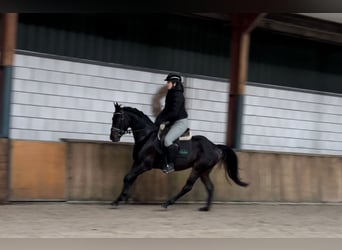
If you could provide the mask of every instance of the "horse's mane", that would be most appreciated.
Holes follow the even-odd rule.
[[[122,108],[126,111],[131,112],[138,116],[139,117],[143,118],[145,122],[149,124],[153,124],[152,120],[146,115],[141,111],[135,108],[129,107],[124,107]]]

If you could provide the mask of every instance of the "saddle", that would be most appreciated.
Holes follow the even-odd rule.
[[[191,142],[192,136],[192,132],[190,128],[187,128],[185,132],[178,138],[173,142],[173,143],[178,145],[179,147],[178,153],[176,158],[187,158],[191,151],[191,147],[192,143]],[[159,129],[157,138],[158,144],[158,146],[156,147],[160,154],[165,152],[164,140],[166,135],[170,128],[169,124],[163,129]]]
[[[192,132],[191,132],[190,128],[185,129],[187,130],[176,140],[182,141],[186,141],[191,140],[192,136]],[[159,129],[158,134],[158,138],[161,142],[165,140],[164,139],[166,135],[170,128],[170,126],[166,126],[168,127],[164,127],[166,128],[162,130]]]

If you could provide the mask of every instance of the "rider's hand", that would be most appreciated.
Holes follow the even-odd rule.
[[[159,127],[159,128],[161,131],[165,129],[166,125],[165,123],[161,123]]]

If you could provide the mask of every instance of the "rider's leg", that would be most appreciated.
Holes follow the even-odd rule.
[[[176,144],[171,144],[171,145],[167,147],[166,156],[166,161],[167,163],[163,170],[165,173],[169,173],[174,171],[174,165],[175,159],[177,155],[178,151],[178,145]]]
[[[178,145],[174,144],[173,142],[178,138],[185,132],[188,127],[188,120],[187,118],[176,121],[175,123],[174,123],[165,137],[164,144],[167,149],[167,163],[164,169],[164,172],[169,173],[173,171],[174,171],[174,164],[178,149]]]

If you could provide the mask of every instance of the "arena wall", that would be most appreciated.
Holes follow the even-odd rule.
[[[124,18],[127,22],[112,21],[126,34],[123,24],[129,24],[131,33],[124,40],[111,36],[103,41],[98,29],[84,33],[68,29],[69,22],[54,24],[50,14],[43,17],[21,15],[18,32],[18,49],[15,55],[10,103],[9,141],[3,138],[0,172],[0,200],[66,200],[111,200],[121,187],[123,177],[131,165],[131,149],[134,138],[130,135],[123,136],[121,144],[108,143],[110,124],[113,111],[113,101],[140,109],[153,120],[160,109],[163,102],[165,69],[177,69],[183,72],[190,127],[194,134],[204,135],[215,143],[225,143],[228,113],[229,79],[211,76],[226,77],[230,57],[225,57],[229,42],[226,31],[215,25],[199,21],[195,23],[179,20],[170,27],[180,34],[191,34],[194,39],[206,31],[208,39],[201,39],[201,51],[193,51],[195,40],[182,35],[178,45],[166,44],[156,49],[154,39],[136,40],[143,26],[149,26],[140,19]],[[216,201],[341,202],[341,188],[342,118],[342,94],[338,84],[340,77],[337,61],[341,52],[340,48],[279,35],[274,37],[263,32],[255,31],[251,45],[249,78],[254,80],[247,83],[241,129],[241,146],[239,154],[243,177],[252,184],[248,189],[227,185],[221,168],[213,170],[212,177],[216,184]],[[132,201],[154,201],[164,200],[183,186],[188,171],[166,175],[154,170],[142,175],[132,192]],[[190,194],[184,197],[185,201],[204,200],[204,190],[199,182]],[[101,44],[94,53],[94,44]],[[150,51],[151,57],[146,57],[146,51]],[[165,25],[158,25],[165,32]],[[322,57],[326,63],[321,67]]]
[[[123,177],[131,165],[130,148],[133,142],[132,135],[125,135],[122,139],[122,144],[109,143],[109,133],[113,109],[113,101],[117,101],[123,105],[138,108],[154,120],[156,113],[162,108],[164,79],[166,72],[108,64],[54,57],[32,53],[32,55],[16,53],[11,102],[10,125],[10,137],[12,141],[10,188],[10,200],[110,200],[121,187]],[[342,95],[319,92],[307,92],[298,89],[277,87],[256,83],[247,83],[242,124],[242,150],[239,154],[244,177],[252,184],[248,189],[227,185],[219,168],[211,175],[217,184],[216,201],[257,201],[314,202],[341,201],[341,188],[337,177],[341,175],[340,165],[340,157],[342,150]],[[194,134],[204,135],[215,143],[224,143],[226,138],[226,128],[229,91],[229,84],[223,79],[207,78],[185,75],[185,92],[189,114],[190,126]],[[165,176],[160,171],[152,170],[137,180],[145,183],[142,190],[137,183],[133,191],[132,200],[151,201],[165,199],[182,187],[188,173],[184,172]],[[191,193],[183,199],[187,200],[203,200],[204,190],[199,182]],[[79,146],[61,141],[62,138],[72,140],[83,140]]]
[[[2,138],[0,138],[0,203],[4,203],[8,201],[8,184],[9,186],[8,179],[8,170],[9,172],[8,163],[9,165],[8,158],[9,153],[8,142],[9,144],[8,139]]]
[[[11,149],[10,194],[10,201],[54,201],[65,200],[66,186],[66,172],[65,163],[66,155],[65,144],[60,142],[29,141],[23,140],[11,140]]]
[[[231,185],[227,182],[222,166],[216,166],[210,176],[215,186],[215,202],[296,202],[320,203],[325,202],[342,202],[342,185],[340,181],[342,176],[342,158],[335,156],[326,156],[302,154],[293,154],[266,152],[243,151],[238,153],[240,165],[241,179],[251,184],[246,188],[236,186],[230,179]],[[110,143],[88,142],[73,140],[67,140],[68,195],[67,200],[72,201],[112,201],[121,191],[124,176],[128,173],[132,163],[132,145],[128,143]],[[140,176],[132,187],[129,202],[161,202],[176,194],[183,187],[190,172],[187,170],[166,175],[160,170],[151,170]],[[190,192],[181,199],[182,202],[201,202],[206,200],[206,191],[199,180]]]

